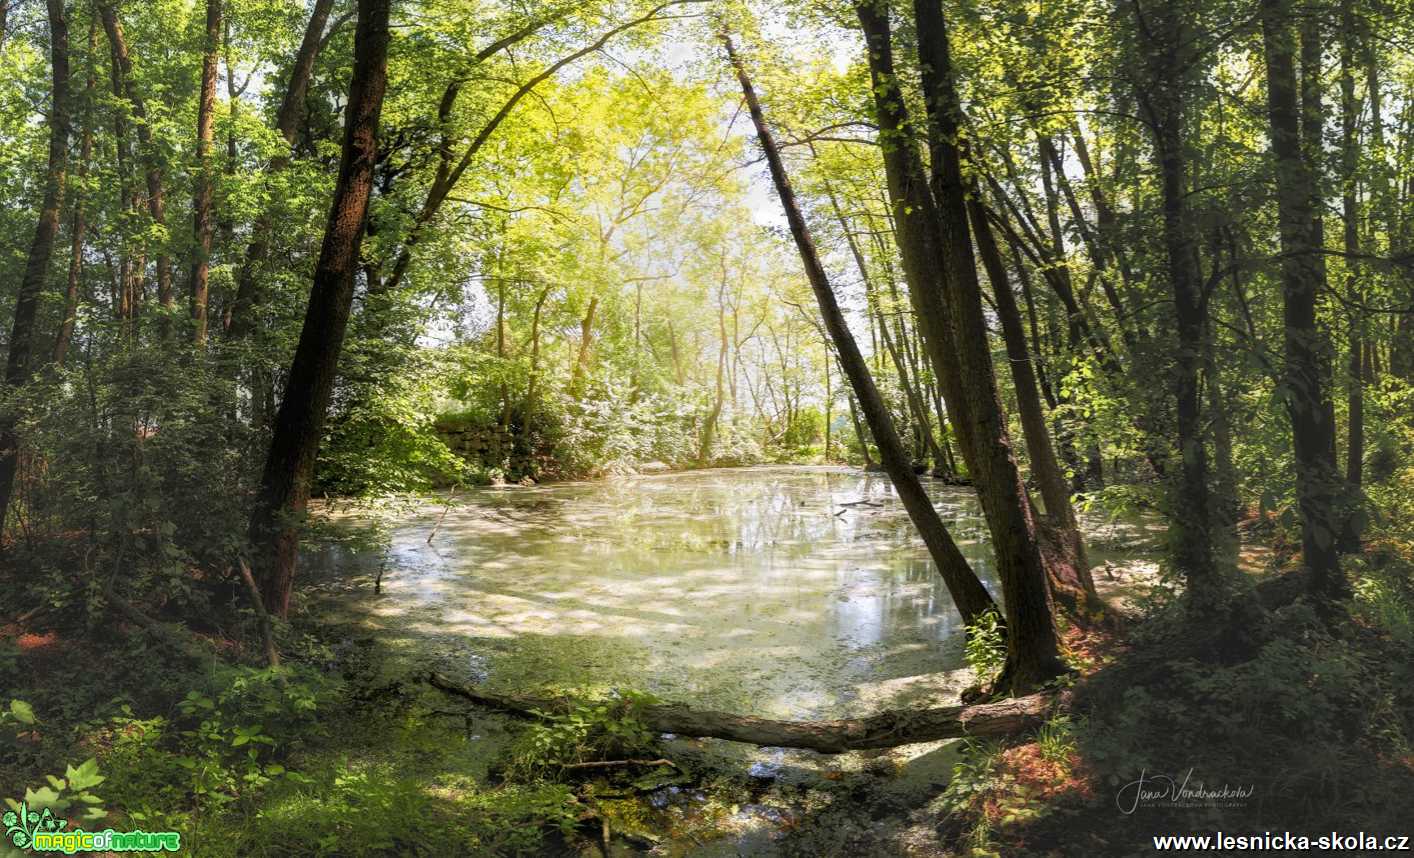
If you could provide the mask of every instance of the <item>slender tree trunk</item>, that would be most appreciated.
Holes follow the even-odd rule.
[[[1068,484],[1060,468],[1045,417],[1019,311],[1006,274],[1005,265],[981,205],[974,192],[967,204],[978,251],[990,280],[1002,329],[1032,471],[1040,490],[1052,536],[1065,555],[1065,562],[1047,564],[1051,593],[1079,618],[1086,621],[1104,610],[1090,572],[1084,542],[1071,501]]]
[[[97,46],[97,21],[93,18],[90,22],[87,57],[88,68],[82,106],[83,113],[80,152],[77,174],[77,189],[71,194],[70,252],[63,314],[51,357],[55,365],[62,367],[65,362],[75,329],[80,296],[83,266],[83,254],[87,225],[85,208],[86,194],[85,186],[92,156],[93,142],[92,116],[96,79],[95,57]]]
[[[725,398],[725,376],[729,344],[725,318],[725,301],[726,269],[723,264],[722,281],[718,289],[718,300],[719,344],[716,374],[714,403],[705,420],[699,446],[698,463],[705,466],[709,460]]]
[[[856,438],[860,446],[865,470],[870,470],[873,466],[872,457],[870,451],[870,439],[860,421],[854,395],[851,390],[847,396],[852,424],[856,434]]]
[[[153,137],[145,100],[133,80],[133,65],[121,22],[117,15],[115,6],[110,3],[102,3],[97,7],[112,50],[115,67],[115,78],[122,78],[122,96],[130,103],[145,173],[148,211],[153,223],[165,227],[165,209],[162,162]],[[174,302],[170,258],[164,241],[159,244],[156,260],[157,297],[164,310],[170,309]],[[141,280],[140,271],[134,279]]]
[[[824,424],[824,452],[823,460],[826,465],[831,461],[833,406],[832,374],[830,368],[832,359],[829,343],[825,343],[824,372],[825,391]]]
[[[204,345],[207,335],[209,265],[212,243],[212,202],[214,179],[211,152],[214,136],[214,121],[218,64],[222,35],[222,0],[206,0],[206,40],[200,87],[196,145],[197,171],[193,201],[193,233],[195,246],[190,279],[190,311],[194,324],[193,341],[199,347]]]
[[[1215,493],[1217,504],[1217,523],[1229,529],[1239,521],[1240,508],[1237,486],[1237,474],[1233,458],[1233,447],[1232,424],[1214,346],[1215,333],[1210,325],[1205,338],[1204,351],[1204,377],[1212,428],[1215,472]]]
[[[918,430],[924,452],[928,454],[936,469],[942,469],[944,465],[938,445],[931,427],[928,411],[921,398],[920,391],[913,381],[886,322],[880,313],[878,334],[896,370],[902,390]],[[867,263],[832,190],[826,182],[826,188],[832,209],[840,225],[866,290],[866,295],[873,310],[878,311],[878,301]]]
[[[136,253],[128,230],[119,230],[121,241],[113,300],[115,316],[120,323],[124,338],[131,336],[135,286],[141,277],[145,263],[140,252]],[[113,117],[115,171],[117,175],[119,204],[125,215],[135,212],[141,207],[140,194],[136,189],[132,177],[133,163],[126,111],[114,110]],[[110,39],[110,76],[112,95],[119,101],[125,100],[125,81],[119,52]]]
[[[1340,551],[1347,553],[1359,552],[1361,546],[1363,513],[1360,502],[1364,452],[1364,319],[1360,307],[1364,299],[1355,259],[1360,250],[1357,195],[1359,178],[1358,121],[1359,108],[1355,96],[1355,23],[1351,0],[1341,0],[1342,37],[1340,50],[1342,213],[1347,293],[1350,299],[1346,383],[1348,432],[1345,469],[1347,494],[1339,543]]]
[[[785,168],[745,68],[726,34],[721,37],[739,82],[801,260],[816,297],[824,322],[877,445],[883,464],[906,510],[925,542],[961,616],[969,625],[997,607],[951,538],[913,470],[886,407],[837,302],[786,173]]]
[[[377,147],[378,126],[386,84],[390,0],[359,0],[353,65],[338,178],[315,273],[306,317],[277,416],[249,534],[257,554],[262,596],[270,613],[286,617],[295,573],[300,528],[310,494],[316,460],[352,302],[355,274],[369,206]]]
[[[525,452],[527,471],[531,469],[534,453],[533,428],[536,405],[537,382],[539,374],[540,344],[540,323],[544,304],[550,292],[549,287],[544,287],[537,299],[533,310],[530,340],[531,346],[525,400],[522,409],[522,426],[521,433],[523,440],[522,447]]]
[[[966,404],[963,411],[977,468],[973,471],[991,534],[1007,611],[1008,655],[999,687],[1017,694],[1030,692],[1065,671],[1048,596],[1048,568],[1065,565],[1063,557],[1043,558],[1038,531],[1015,457],[996,384],[966,204],[966,189],[961,168],[962,114],[955,83],[947,28],[939,0],[915,0],[914,9],[930,146],[934,154],[934,185],[944,254],[943,285],[949,294],[954,346]],[[1056,570],[1049,577],[1073,580],[1077,572]]]
[[[1303,562],[1311,573],[1313,589],[1324,598],[1341,598],[1348,589],[1338,564],[1335,504],[1338,477],[1334,457],[1332,428],[1321,355],[1327,345],[1316,319],[1316,301],[1324,280],[1319,228],[1314,207],[1316,176],[1303,145],[1301,108],[1294,65],[1296,50],[1289,0],[1262,0],[1261,11],[1267,82],[1268,114],[1276,175],[1283,299],[1285,368],[1283,388],[1293,430],[1297,491],[1302,523]]]
[[[1202,297],[1196,236],[1188,202],[1188,169],[1183,94],[1185,59],[1181,52],[1190,44],[1182,9],[1174,6],[1151,7],[1145,14],[1136,5],[1136,27],[1146,35],[1139,48],[1146,53],[1147,78],[1138,84],[1137,97],[1153,135],[1154,154],[1160,171],[1167,274],[1175,306],[1176,330],[1173,377],[1180,466],[1170,512],[1170,539],[1175,565],[1186,578],[1188,598],[1193,611],[1210,611],[1226,598],[1213,550],[1207,455],[1202,420],[1200,375],[1205,334],[1205,304]]]
[[[267,175],[279,173],[288,165],[290,156],[289,147],[293,146],[304,109],[308,86],[318,54],[322,47],[325,29],[335,0],[316,0],[293,63],[290,77],[277,115],[276,128],[287,147],[272,159],[266,169]],[[254,310],[261,300],[259,276],[259,269],[269,255],[275,212],[274,206],[265,206],[252,225],[251,236],[236,277],[237,292],[226,332],[233,339],[243,339],[254,329]]]
[[[570,383],[570,392],[577,397],[582,391],[588,367],[592,342],[592,330],[596,311],[599,299],[597,295],[592,295],[581,323],[580,342],[576,358],[572,367]]]
[[[63,0],[46,0],[50,33],[51,87],[51,105],[48,122],[50,132],[43,198],[18,292],[5,372],[5,384],[11,394],[30,380],[36,311],[45,282],[58,230],[66,174],[70,125],[69,102],[69,60],[68,27]],[[13,495],[18,460],[17,416],[9,402],[0,416],[0,537],[7,517]]]

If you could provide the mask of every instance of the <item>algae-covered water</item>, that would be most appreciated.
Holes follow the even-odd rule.
[[[329,620],[341,616],[395,655],[389,670],[430,667],[495,690],[533,692],[552,686],[637,689],[696,707],[783,718],[838,718],[915,705],[949,705],[973,679],[962,658],[962,623],[886,477],[838,467],[783,466],[708,470],[541,486],[484,488],[458,492],[452,504],[419,502],[378,512],[327,513],[344,525],[379,528],[378,549],[353,558],[346,549],[327,547],[310,556],[306,571],[329,582],[320,612]],[[895,821],[942,789],[954,757],[944,742],[837,757],[708,741],[683,748],[773,784],[769,797],[719,816],[713,842],[678,841],[654,854],[777,854],[782,808],[793,807],[796,788],[855,788],[839,775],[866,780],[872,808],[884,801]],[[985,527],[973,491],[924,479],[936,506],[977,573],[999,599]],[[1138,520],[1109,526],[1090,551],[1095,562],[1152,551],[1158,526]],[[1097,572],[1102,591],[1114,583]],[[887,769],[887,781],[870,780]]]
[[[495,688],[547,684],[632,687],[699,706],[781,717],[840,717],[907,700],[954,695],[964,683],[960,619],[885,477],[837,467],[767,467],[711,470],[534,487],[481,488],[458,494],[451,509],[428,503],[395,520],[390,531],[381,595],[364,594],[350,605],[385,642],[400,642],[445,659],[446,667]],[[996,588],[984,530],[972,491],[939,485],[932,492],[943,517],[985,583]]]

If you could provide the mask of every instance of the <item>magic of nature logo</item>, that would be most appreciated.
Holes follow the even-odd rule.
[[[141,830],[119,831],[109,828],[102,831],[86,831],[80,828],[68,829],[68,820],[55,815],[50,808],[32,809],[25,803],[19,803],[0,815],[0,821],[5,827],[5,839],[15,847],[36,852],[57,852],[70,855],[80,852],[121,852],[132,851],[151,852],[162,851],[175,852],[180,849],[180,834],[174,831],[146,832]]]

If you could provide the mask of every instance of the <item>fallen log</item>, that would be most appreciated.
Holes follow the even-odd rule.
[[[1068,696],[1042,693],[981,704],[889,711],[862,718],[818,721],[786,721],[687,708],[676,704],[650,704],[636,709],[635,716],[652,732],[703,738],[716,738],[771,747],[801,748],[826,753],[885,748],[959,737],[992,737],[1012,735],[1039,727],[1054,710],[1067,704]],[[570,700],[488,692],[433,672],[427,679],[433,687],[485,707],[525,717],[542,717],[547,713],[568,711]]]

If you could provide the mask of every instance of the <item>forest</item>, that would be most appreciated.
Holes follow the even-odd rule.
[[[0,856],[83,852],[255,856],[1132,856],[1174,851],[1381,854],[1409,849],[1414,817],[1414,5],[1404,0],[200,0],[0,0],[0,815]]]

